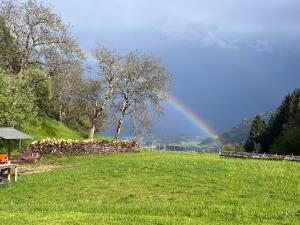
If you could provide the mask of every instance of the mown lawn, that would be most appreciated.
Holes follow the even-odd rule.
[[[291,162],[262,161],[220,158],[214,154],[183,153],[150,151],[145,151],[138,153],[129,153],[108,155],[68,156],[51,156],[41,162],[37,166],[55,163],[63,166],[48,172],[21,175],[18,182],[0,186],[0,224],[126,224],[269,224],[300,224],[300,164]]]

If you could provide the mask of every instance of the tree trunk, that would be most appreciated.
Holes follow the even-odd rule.
[[[119,120],[115,135],[115,139],[119,139],[120,134],[121,130],[122,126],[123,128],[123,123],[125,115],[125,111],[124,114],[122,111],[122,115]]]
[[[63,123],[62,112],[62,105],[60,105],[59,110],[59,117],[60,123]]]
[[[62,96],[60,93],[59,100],[59,117],[60,123],[63,123],[63,119],[62,116],[63,118],[62,113],[63,109],[62,102]]]
[[[89,139],[93,139],[94,137],[95,132],[96,128],[96,126],[97,125],[93,124],[89,132]]]
[[[119,139],[120,134],[121,130],[122,126],[123,128],[123,123],[125,116],[126,111],[128,107],[127,102],[124,102],[121,112],[121,116],[119,120],[117,128],[115,134],[115,139]]]
[[[99,105],[97,101],[96,100],[95,107],[93,110],[93,114],[91,118],[91,127],[89,133],[89,139],[93,139],[94,137],[95,132],[96,128],[96,126],[100,117],[101,115],[102,117],[103,108],[104,110],[103,105],[99,109]]]

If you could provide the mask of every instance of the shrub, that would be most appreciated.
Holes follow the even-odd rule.
[[[230,144],[226,144],[223,146],[223,150],[225,151],[229,151],[242,152],[244,151],[244,148],[242,144],[234,143],[228,143]]]

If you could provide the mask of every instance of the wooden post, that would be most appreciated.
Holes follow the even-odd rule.
[[[8,177],[7,178],[8,182],[11,182],[11,168],[8,168]]]
[[[11,161],[11,157],[12,145],[11,140],[8,140],[8,163],[9,165]]]
[[[18,167],[16,165],[15,172],[15,181],[17,181],[18,177]]]

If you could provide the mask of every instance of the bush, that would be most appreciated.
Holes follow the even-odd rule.
[[[242,144],[234,143],[228,143],[230,144],[226,144],[223,146],[223,150],[225,151],[229,151],[242,152],[244,151],[244,148]]]

